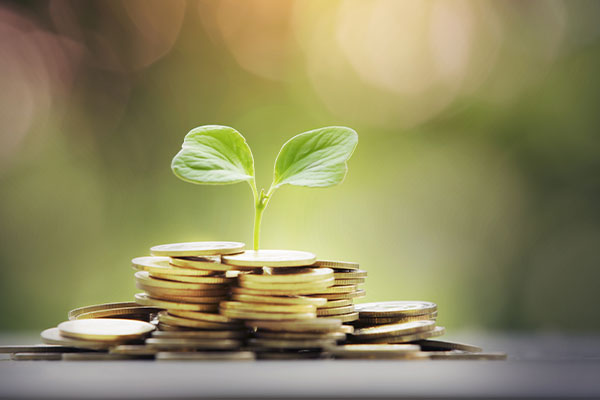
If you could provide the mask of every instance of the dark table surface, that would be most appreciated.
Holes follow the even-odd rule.
[[[231,362],[169,362],[135,361],[91,362],[43,361],[0,361],[0,398],[123,398],[140,399],[163,398],[367,398],[387,397],[394,398],[600,398],[600,336],[581,336],[554,334],[503,334],[463,333],[442,338],[480,345],[487,351],[503,351],[509,354],[508,361],[345,361],[331,360]],[[5,335],[0,335],[0,344],[23,344],[40,343],[35,335]]]

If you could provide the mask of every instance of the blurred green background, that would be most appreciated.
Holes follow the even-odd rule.
[[[262,247],[310,250],[320,257],[358,261],[368,272],[366,300],[419,299],[438,302],[441,323],[451,329],[542,330],[593,331],[599,329],[600,235],[600,2],[590,1],[216,1],[11,1],[0,3],[0,330],[38,330],[65,320],[68,309],[93,303],[130,300],[136,291],[129,261],[156,244],[200,240],[252,240],[252,198],[248,185],[194,186],[174,178],[169,165],[188,130],[203,124],[226,124],[243,132],[255,155],[258,185],[269,186],[275,157],[282,143],[297,133],[327,125],[347,125],[359,132],[359,143],[343,185],[328,189],[284,188],[277,192],[263,219]]]

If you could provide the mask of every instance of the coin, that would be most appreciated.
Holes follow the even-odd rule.
[[[10,359],[14,361],[54,361],[61,360],[63,355],[62,353],[45,353],[33,352],[31,353],[24,352],[20,353],[15,353],[11,354]]]
[[[159,256],[182,257],[197,256],[218,255],[239,253],[243,251],[245,247],[245,243],[235,242],[224,242],[206,241],[204,242],[194,242],[167,244],[155,246],[150,249],[151,254],[154,256]]]
[[[412,315],[428,314],[436,311],[438,306],[434,303],[421,301],[387,301],[385,302],[380,302],[356,304],[356,310],[359,311],[361,317],[386,317]]]
[[[109,351],[110,354],[122,354],[127,355],[148,356],[152,356],[156,354],[157,350],[148,346],[144,345],[117,345],[119,346],[112,347]]]
[[[135,320],[113,319],[104,318],[102,319],[92,319],[72,320],[63,322],[58,325],[59,332],[63,336],[81,340],[104,341],[114,341],[133,340],[142,338],[151,332],[156,328],[150,323]]]
[[[397,335],[384,337],[380,337],[372,339],[360,338],[360,341],[366,343],[391,343],[389,344],[400,343],[398,344],[404,343],[413,342],[422,340],[443,335],[445,331],[444,327],[436,327],[432,330],[426,331],[402,335]]]
[[[139,293],[135,295],[136,303],[143,305],[151,306],[159,308],[170,309],[205,312],[208,311],[218,311],[218,304],[207,304],[185,303],[156,299],[151,297],[144,293]]]
[[[162,274],[154,273],[150,273],[149,277],[159,279],[177,282],[190,283],[217,284],[229,284],[236,279],[232,277],[218,276],[179,276]]]
[[[217,304],[222,301],[227,299],[227,296],[225,295],[210,297],[184,296],[179,296],[164,294],[160,292],[152,291],[146,291],[149,296],[157,299],[171,301],[179,303],[209,304]]]
[[[313,319],[294,321],[265,321],[263,320],[245,321],[246,326],[261,329],[268,331],[285,332],[317,332],[315,333],[325,332],[340,331],[343,323],[337,319]]]
[[[240,279],[239,284],[242,287],[257,290],[267,290],[288,291],[295,292],[300,290],[309,291],[312,293],[317,293],[320,291],[328,290],[328,288],[334,284],[334,280],[332,276],[331,278],[312,282],[290,283],[268,283],[262,282],[244,281]]]
[[[255,273],[242,274],[239,278],[240,282],[253,282],[269,284],[283,283],[287,284],[294,283],[321,282],[320,281],[333,278],[333,270],[326,268],[293,268],[289,269],[281,268],[276,268],[270,273],[259,274]]]
[[[416,315],[412,315],[397,317],[360,317],[359,324],[368,326],[377,325],[406,322],[421,320],[436,320],[437,316],[437,311],[429,314]]]
[[[334,269],[355,270],[359,270],[359,265],[358,263],[342,261],[322,260],[317,260],[313,265],[320,267],[325,267]]]
[[[252,361],[256,358],[254,352],[248,351],[239,351],[227,352],[221,351],[219,352],[160,352],[156,354],[156,360],[159,361]]]
[[[41,338],[43,343],[50,344],[86,349],[99,350],[104,350],[109,348],[109,347],[120,343],[112,342],[107,342],[84,340],[78,340],[69,338],[62,336],[57,328],[50,328],[41,332]]]
[[[366,278],[367,276],[367,271],[363,270],[349,270],[347,271],[338,270],[334,271],[334,276],[336,280],[339,279],[355,279]]]
[[[322,348],[335,345],[335,340],[329,339],[316,339],[294,340],[273,339],[261,338],[253,338],[248,341],[249,345],[256,347],[286,349],[305,349]]]
[[[227,295],[230,290],[226,287],[219,287],[216,289],[188,290],[159,288],[155,287],[147,286],[136,281],[136,287],[145,291],[152,297],[163,298],[167,299],[173,297],[219,297]]]
[[[319,305],[319,309],[333,308],[346,306],[353,305],[353,303],[351,299],[342,299],[338,300],[331,300],[327,301],[324,305],[320,306]]]
[[[248,250],[242,253],[234,255],[222,257],[224,263],[237,266],[248,267],[272,267],[270,268],[281,267],[310,266],[315,262],[316,256],[311,253],[302,251],[286,250]]]
[[[53,345],[39,344],[37,345],[4,345],[0,346],[0,354],[15,353],[64,353],[68,352],[81,351],[81,350],[74,347],[70,347],[58,345]]]
[[[107,361],[128,360],[145,358],[149,358],[149,356],[140,355],[122,354],[100,353],[69,353],[67,354],[63,354],[62,361]]]
[[[353,305],[350,305],[346,306],[317,309],[317,316],[328,316],[344,314],[350,313],[354,311],[354,307]]]
[[[340,331],[346,333],[346,334],[350,334],[354,332],[354,327],[350,325],[342,325],[340,329]]]
[[[260,296],[287,296],[314,295],[314,289],[281,290],[275,289],[264,289],[260,290],[233,286],[230,291],[235,294],[244,294]],[[325,297],[326,295],[321,296],[313,296],[316,297]]]
[[[290,360],[325,359],[329,358],[329,353],[324,352],[320,349],[300,350],[284,350],[268,349],[255,349],[257,359],[262,360]]]
[[[247,303],[255,303],[278,304],[294,304],[313,305],[317,307],[323,306],[327,303],[326,299],[315,297],[291,296],[269,296],[245,294],[233,293],[230,299]]]
[[[435,360],[507,360],[507,354],[499,352],[487,353],[468,353],[453,351],[444,351],[442,352],[431,352],[427,353],[430,359]]]
[[[147,256],[143,257],[137,257],[132,260],[132,265],[135,270],[146,271],[152,274],[161,274],[171,276],[175,275],[178,276],[209,276],[216,273],[213,271],[175,267],[170,264],[172,258],[166,257]]]
[[[110,309],[93,311],[79,314],[73,319],[82,319],[105,318],[116,318],[120,316],[145,315],[148,319],[148,315],[156,313],[161,310],[154,307],[136,306],[138,307],[120,308],[114,308]]]
[[[276,305],[270,304],[248,303],[233,301],[224,301],[220,303],[220,308],[236,309],[237,310],[254,312],[295,313],[316,313],[316,308],[312,305]]]
[[[220,308],[220,313],[228,317],[236,319],[259,320],[276,320],[280,321],[287,320],[295,320],[312,319],[316,317],[316,314],[314,312],[310,313],[280,313],[245,311],[235,309],[225,308]]]
[[[330,293],[319,294],[313,295],[316,297],[327,298],[325,299],[332,300],[347,299],[356,298],[360,298],[366,296],[366,292],[362,289],[359,289],[349,293],[336,293],[328,294]]]
[[[393,336],[407,335],[420,332],[433,330],[436,322],[428,320],[423,320],[421,321],[413,321],[404,323],[390,324],[376,326],[357,329],[352,333],[353,338],[370,339]]]
[[[159,279],[151,277],[147,271],[137,271],[134,276],[137,282],[142,284],[146,286],[165,289],[195,290],[211,290],[218,289],[222,288],[222,285],[203,283],[190,283],[178,282],[169,280]]]
[[[346,334],[338,331],[321,333],[301,332],[272,332],[260,330],[254,333],[255,337],[260,338],[272,339],[285,340],[329,340],[340,341],[346,339]]]
[[[334,357],[345,358],[396,358],[400,357],[402,358],[410,354],[420,353],[420,347],[416,345],[404,344],[389,345],[385,344],[369,344],[365,345],[361,344],[351,344],[347,345],[339,345],[334,347],[330,347],[327,349]]]
[[[477,346],[461,343],[444,341],[436,340],[422,340],[414,343],[420,345],[421,349],[427,351],[442,351],[457,350],[471,352],[475,353],[484,351],[483,349]]]
[[[246,332],[235,330],[217,330],[203,331],[196,330],[192,331],[155,331],[150,335],[154,338],[168,338],[191,339],[241,339],[247,336]]]
[[[346,294],[355,292],[357,290],[357,286],[355,285],[345,285],[341,286],[332,286],[320,292],[317,292],[314,294],[318,295],[325,294]]]
[[[361,284],[365,282],[365,278],[347,279],[340,279],[336,278],[334,281],[334,285],[336,286],[355,285]]]
[[[359,316],[360,315],[356,312],[349,312],[351,313],[333,315],[327,316],[319,316],[320,319],[329,319],[331,318],[338,319],[344,323],[358,320]]]
[[[135,302],[112,302],[114,303],[109,303],[94,305],[87,306],[78,308],[71,310],[68,314],[68,319],[75,319],[76,316],[80,314],[96,311],[105,310],[116,308],[120,308],[137,307],[140,305]]]
[[[209,349],[213,350],[230,349],[234,349],[241,348],[242,342],[238,340],[228,339],[205,339],[171,338],[148,338],[145,343],[149,347],[161,350],[201,349]]]
[[[158,314],[158,321],[171,325],[176,326],[181,326],[190,328],[214,330],[235,329],[238,325],[234,323],[227,323],[184,318],[168,314],[164,311]]]
[[[225,316],[219,314],[209,313],[205,313],[189,311],[171,310],[167,313],[176,317],[191,319],[210,322],[214,322],[226,324],[235,324],[238,322]]]
[[[225,272],[236,268],[230,265],[221,263],[220,257],[217,259],[205,257],[172,257],[170,263],[174,266],[181,268],[192,269],[197,269],[202,271],[219,272]]]

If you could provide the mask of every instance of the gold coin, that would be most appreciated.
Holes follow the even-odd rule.
[[[343,322],[350,322],[358,320],[359,316],[357,312],[350,312],[350,313],[334,315],[326,316],[319,316],[320,319],[330,319],[328,318],[338,319]]]
[[[133,340],[142,338],[151,332],[155,329],[154,325],[146,322],[134,320],[102,318],[104,319],[92,319],[72,320],[63,322],[58,325],[59,332],[63,336],[81,340],[104,341],[114,341]]]
[[[317,333],[338,331],[342,330],[342,322],[337,319],[319,319],[316,318],[312,319],[295,321],[266,321],[262,320],[246,321],[245,323],[247,327],[262,329],[260,330],[279,332],[313,332]]]
[[[186,283],[167,280],[152,278],[147,271],[138,271],[134,275],[137,282],[146,286],[159,288],[164,289],[194,290],[210,290],[219,289],[223,288],[223,285],[216,284],[200,283]]]
[[[277,313],[265,312],[245,311],[227,308],[220,308],[220,313],[228,317],[236,319],[259,320],[299,320],[316,318],[316,314],[314,312],[310,313]]]
[[[341,307],[346,306],[353,305],[352,299],[342,299],[338,300],[331,300],[327,301],[327,303],[321,306],[319,306],[319,309],[323,309]]]
[[[365,282],[365,278],[345,279],[340,279],[336,278],[334,282],[335,287],[336,286],[347,285],[356,285],[361,284]]]
[[[274,269],[265,269],[262,274],[254,273],[241,274],[239,277],[240,282],[252,282],[268,284],[286,284],[299,283],[320,282],[334,277],[332,269],[324,268],[292,268],[288,269],[282,268],[278,268]],[[264,273],[270,270],[272,271],[269,273]]]
[[[235,278],[222,276],[179,276],[169,275],[154,273],[150,273],[149,276],[150,278],[154,278],[171,281],[187,283],[217,284],[226,284],[230,283],[235,280]]]
[[[484,350],[482,348],[474,345],[466,344],[462,343],[436,340],[422,340],[414,343],[420,346],[422,350],[429,351],[447,351],[456,350],[469,352],[474,353],[482,352]]]
[[[317,312],[317,316],[328,316],[345,314],[350,313],[354,311],[354,305],[350,305],[346,306],[337,307],[318,309]]]
[[[248,303],[233,301],[224,301],[220,303],[220,308],[234,309],[244,311],[254,312],[293,313],[316,313],[316,307],[312,305],[276,305],[270,304]]]
[[[41,332],[41,338],[43,343],[84,349],[99,350],[103,350],[120,343],[116,342],[91,341],[89,340],[78,340],[69,338],[62,336],[57,328],[50,328]]]
[[[147,346],[161,350],[172,350],[195,349],[209,349],[213,350],[230,349],[237,349],[242,347],[242,341],[231,339],[192,339],[184,338],[186,339],[178,338],[150,338],[145,341]]]
[[[342,325],[340,331],[346,333],[344,334],[349,334],[353,333],[355,328],[353,326],[349,325]]]
[[[255,338],[248,341],[249,345],[255,347],[285,349],[304,349],[323,348],[335,345],[335,340],[329,339],[316,339],[294,340],[273,339],[261,338]]]
[[[398,317],[375,317],[369,318],[360,316],[360,324],[367,325],[381,325],[386,324],[406,322],[422,320],[435,320],[437,317],[437,312],[429,314],[417,315],[413,315]]]
[[[359,311],[361,317],[386,317],[412,315],[428,314],[436,311],[438,306],[434,303],[421,301],[388,301],[386,302],[380,302],[356,304],[356,310]]]
[[[336,270],[338,271],[334,271],[334,276],[336,280],[339,279],[353,279],[366,278],[367,276],[367,271],[363,270],[358,270],[344,271]]]
[[[121,316],[142,315],[146,315],[147,318],[149,314],[157,313],[160,309],[153,307],[138,306],[137,307],[121,308],[117,308],[102,310],[93,311],[85,313],[78,314],[74,319],[81,319],[106,318],[116,318]]]
[[[297,332],[276,332],[262,331],[262,330],[254,333],[255,337],[260,338],[272,339],[285,340],[327,340],[340,341],[346,339],[346,334],[342,332],[327,332],[323,333]]]
[[[135,302],[116,302],[112,303],[108,303],[88,306],[78,308],[71,310],[68,314],[68,319],[75,319],[76,316],[80,314],[96,311],[118,308],[139,307],[139,305]]]
[[[157,350],[148,346],[144,345],[121,345],[113,347],[109,350],[109,354],[121,354],[125,355],[146,356],[152,356],[156,354]]]
[[[365,297],[366,296],[366,292],[362,289],[358,289],[353,292],[348,293],[344,293],[322,294],[317,294],[314,296],[325,298],[329,300],[333,300],[348,299]]]
[[[235,269],[233,266],[221,263],[221,258],[215,259],[204,257],[172,257],[170,263],[174,266],[179,268],[192,269],[192,270],[196,269],[202,271],[207,271],[212,273],[217,272],[224,272],[229,271]]]
[[[79,351],[77,348],[64,346],[60,345],[54,345],[39,344],[35,345],[4,345],[0,346],[0,354],[21,353],[64,353],[68,352]]]
[[[402,323],[390,324],[368,327],[355,330],[353,334],[353,338],[364,338],[368,339],[393,336],[405,335],[432,330],[435,326],[435,322],[428,320],[423,320],[419,321],[414,321]]]
[[[260,360],[290,360],[325,359],[329,358],[328,353],[324,352],[319,349],[314,349],[301,351],[295,350],[288,350],[264,349],[259,349],[262,351],[256,352],[256,357]]]
[[[180,297],[221,297],[226,296],[229,292],[229,288],[225,287],[220,287],[216,289],[189,290],[183,289],[169,289],[147,286],[136,281],[136,287],[145,291],[149,293],[153,297],[161,298]]]
[[[302,251],[286,250],[248,250],[239,254],[222,257],[224,263],[237,266],[246,267],[285,267],[308,266],[312,265],[316,261],[316,256],[311,253]]]
[[[316,307],[322,307],[327,303],[327,299],[298,296],[267,296],[257,295],[239,294],[233,293],[230,299],[234,300],[249,303],[283,304],[289,304],[312,305]]]
[[[348,344],[350,345],[345,345],[330,347],[326,350],[329,352],[335,357],[340,358],[356,358],[360,359],[371,358],[413,358],[414,354],[419,354],[418,358],[424,358],[421,354],[419,346],[407,344],[397,344],[393,345],[383,344]]]
[[[132,266],[135,270],[142,271],[146,271],[152,274],[161,274],[167,276],[204,276],[213,274],[216,272],[210,271],[175,267],[170,264],[171,259],[168,257],[144,256],[146,257],[137,257],[132,260]]]
[[[204,242],[195,242],[179,243],[160,245],[152,247],[150,251],[153,256],[158,256],[181,257],[214,255],[233,254],[239,253],[243,251],[245,247],[245,243],[235,242],[222,242],[206,241]]]
[[[177,302],[165,300],[156,299],[151,297],[144,293],[139,293],[135,295],[136,303],[143,305],[151,306],[159,308],[178,310],[193,311],[205,312],[206,311],[218,311],[218,304],[206,304],[184,303]]]
[[[188,296],[181,296],[167,295],[160,293],[162,292],[147,291],[147,294],[151,297],[156,299],[169,301],[181,303],[206,304],[217,304],[224,300],[225,300],[229,297],[225,295],[208,297]]]
[[[10,359],[14,361],[56,361],[62,359],[63,354],[59,353],[36,353],[38,352],[30,353],[23,352],[21,353],[15,353],[11,354]]]
[[[255,353],[250,351],[235,351],[203,352],[199,352],[160,352],[156,354],[156,360],[159,361],[251,361],[255,360]]]
[[[507,354],[499,352],[487,353],[468,353],[453,351],[444,351],[442,352],[428,352],[429,358],[433,360],[507,360]]]
[[[270,290],[263,289],[261,290],[242,287],[235,287],[235,286],[231,288],[231,292],[235,294],[243,294],[259,296],[289,296],[310,295],[314,295],[315,293],[313,289],[282,290],[274,289],[268,289]],[[316,297],[326,297],[325,296],[313,296]]]
[[[173,316],[178,317],[189,319],[211,322],[223,323],[228,324],[235,324],[239,322],[219,314],[209,313],[205,313],[189,311],[171,310],[167,313]]]
[[[325,267],[334,269],[355,270],[359,270],[359,265],[358,263],[342,261],[322,260],[317,260],[313,265],[320,267]]]
[[[418,341],[427,339],[433,337],[437,337],[442,335],[446,332],[444,327],[436,327],[431,330],[402,335],[397,335],[382,337],[373,338],[369,338],[361,337],[357,339],[351,338],[353,342],[357,340],[364,343],[405,343]]]
[[[352,293],[358,290],[356,285],[344,285],[342,286],[332,286],[320,292],[316,292],[317,295],[324,294],[345,294]]]
[[[191,331],[191,332],[195,332],[198,330],[194,328],[189,328],[177,326],[170,325],[163,323],[159,321],[157,324],[157,328],[161,331],[170,332],[175,332],[175,333]]]
[[[64,354],[62,358],[63,361],[105,361],[128,360],[144,358],[148,358],[148,356],[134,355],[121,354],[99,353],[96,352],[92,353],[89,352],[85,353],[72,353]]]
[[[317,293],[320,291],[326,290],[335,283],[332,276],[331,278],[313,282],[297,283],[271,283],[248,281],[244,281],[240,279],[239,284],[242,287],[257,290],[296,291],[302,290],[305,291],[309,291],[312,293]]]
[[[192,330],[188,331],[155,331],[150,335],[154,338],[164,338],[197,339],[242,339],[247,336],[246,332],[238,330],[211,330],[207,331]]]
[[[190,328],[214,330],[221,330],[231,328],[235,328],[237,324],[231,323],[225,323],[212,321],[207,321],[199,320],[195,319],[183,318],[169,314],[163,311],[164,312],[159,313],[158,318],[160,322],[175,326],[180,326]]]

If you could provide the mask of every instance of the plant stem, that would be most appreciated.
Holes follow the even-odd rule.
[[[254,250],[258,250],[260,245],[260,232],[262,217],[266,204],[262,200],[262,191],[259,199],[255,203],[255,212],[254,225],[253,242],[253,246]]]

